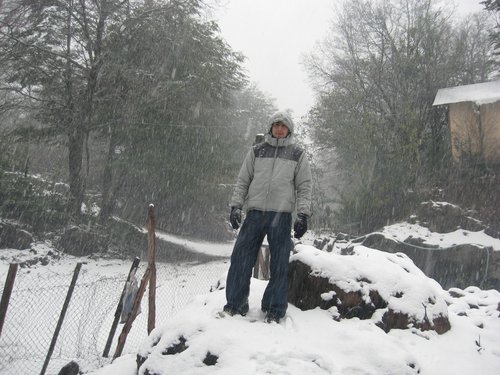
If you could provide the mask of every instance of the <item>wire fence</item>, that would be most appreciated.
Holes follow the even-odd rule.
[[[35,272],[18,272],[16,277],[0,339],[0,375],[15,374],[41,374],[51,342],[73,275],[73,269],[55,270],[48,266],[39,269]],[[46,371],[48,375],[57,374],[64,365],[73,360],[79,363],[81,370],[89,371],[110,363],[123,325],[118,325],[108,358],[102,357],[103,352],[126,279],[127,273],[104,277],[94,272],[86,272],[84,264],[75,286],[56,344]],[[210,289],[223,275],[228,267],[223,260],[201,264],[157,264],[156,307],[156,327],[166,324],[168,319],[185,306],[194,296],[207,293]],[[147,336],[147,298],[142,298],[141,313],[137,316],[129,333],[123,353],[135,353],[140,344]],[[148,264],[142,263],[137,273],[139,283]]]

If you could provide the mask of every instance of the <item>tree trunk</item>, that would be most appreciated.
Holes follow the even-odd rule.
[[[70,198],[69,209],[70,213],[76,217],[79,217],[81,213],[81,206],[83,202],[84,192],[84,187],[82,173],[83,148],[85,135],[81,125],[76,125],[73,131],[69,136],[69,181],[71,197]]]
[[[69,182],[71,195],[68,209],[71,215],[79,218],[81,211],[81,206],[83,202],[83,196],[82,163],[83,152],[84,134],[81,123],[75,121],[73,97],[73,87],[72,83],[73,75],[72,64],[70,59],[71,55],[71,41],[72,29],[71,25],[72,13],[72,8],[73,2],[70,0],[68,8],[66,44],[66,52],[67,56],[65,77],[66,83],[66,109],[67,113],[66,117],[67,125],[70,129],[68,133],[68,152]]]
[[[109,141],[108,152],[106,158],[103,172],[102,189],[102,198],[100,218],[101,223],[105,223],[112,213],[113,201],[114,197],[112,191],[113,170],[112,166],[116,143],[115,130],[114,132],[113,126],[110,126],[109,131]]]
[[[85,99],[81,120],[76,126],[73,133],[70,137],[69,151],[70,159],[70,188],[72,195],[71,212],[79,216],[83,200],[85,188],[82,170],[84,145],[89,135],[92,125],[94,110],[94,98],[97,88],[99,74],[102,63],[101,59],[103,38],[105,24],[108,14],[107,3],[103,0],[96,31],[96,40],[89,44],[88,55],[90,58],[90,67],[87,78]],[[87,171],[86,175],[88,175],[89,161],[90,157],[87,150]],[[87,31],[87,36],[91,33]]]

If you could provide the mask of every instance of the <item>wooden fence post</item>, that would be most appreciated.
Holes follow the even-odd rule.
[[[148,210],[148,266],[144,274],[133,304],[132,310],[125,324],[119,337],[117,347],[114,355],[113,360],[121,355],[124,347],[127,336],[136,317],[146,286],[149,281],[149,302],[148,325],[148,335],[154,327],[155,323],[155,303],[156,281],[156,277],[155,254],[156,250],[155,243],[155,235],[154,230],[155,224],[154,207],[151,203]]]
[[[64,320],[65,315],[71,299],[82,264],[80,261],[75,268],[70,286],[58,321],[47,355],[41,371],[39,375],[44,375],[46,371],[47,367],[56,344],[57,339]]]
[[[156,266],[155,262],[156,252],[155,229],[156,221],[154,210],[154,206],[150,204],[148,212],[148,267],[151,271],[149,283],[149,292],[148,315],[148,335],[155,327],[155,314],[156,308],[155,304],[156,294]]]
[[[117,345],[113,358],[113,360],[121,355],[124,347],[127,336],[137,315],[145,289],[150,277],[151,271],[148,267],[144,274],[140,285],[134,301],[132,309],[119,337]]]
[[[261,248],[263,257],[262,258],[263,264],[262,262],[263,276],[264,280],[269,280],[270,278],[270,252],[269,247],[270,246],[266,245]]]
[[[18,263],[10,264],[9,269],[6,280],[0,303],[0,338],[1,335],[5,319],[14,283],[18,267]]]
[[[262,280],[269,280],[270,276],[269,265],[270,258],[270,254],[268,245],[262,245],[259,250],[256,262],[254,266],[253,275],[254,278],[260,279],[262,274]]]
[[[257,255],[257,259],[253,269],[253,277],[257,279],[260,279],[260,264],[261,250],[260,248]]]
[[[124,285],[117,308],[115,312],[114,318],[103,353],[103,357],[108,357],[110,348],[117,328],[121,313],[123,309],[123,300],[125,295],[127,284],[130,282],[131,276],[137,270],[140,260],[137,256],[133,262],[131,267],[125,284]]]

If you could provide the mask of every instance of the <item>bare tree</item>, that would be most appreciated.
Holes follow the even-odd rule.
[[[320,51],[312,55],[306,63],[311,75],[316,81],[316,88],[320,98],[311,117],[311,124],[315,129],[315,140],[326,147],[335,149],[346,175],[348,190],[343,193],[347,219],[355,221],[361,217],[370,222],[368,226],[384,224],[386,219],[396,214],[403,214],[410,201],[406,192],[425,179],[428,170],[437,168],[437,163],[444,158],[447,132],[445,117],[431,105],[438,88],[480,80],[492,70],[487,59],[489,51],[484,37],[486,30],[473,20],[461,28],[458,34],[450,13],[437,7],[432,0],[397,0],[369,1],[354,0],[345,4],[335,21],[334,31],[324,42]]]

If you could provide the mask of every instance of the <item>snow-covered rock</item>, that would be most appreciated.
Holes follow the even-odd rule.
[[[265,281],[252,279],[250,299],[250,311],[246,316],[218,317],[225,300],[224,290],[219,289],[196,299],[184,310],[165,325],[153,331],[140,349],[137,356],[138,374],[158,375],[163,374],[283,374],[297,375],[310,374],[390,374],[415,375],[419,373],[420,367],[417,358],[370,321],[365,321],[361,330],[354,329],[361,322],[355,318],[344,323],[335,321],[329,312],[318,309],[307,311],[302,311],[290,304],[286,317],[280,324],[264,322],[264,315],[258,307],[266,285]],[[382,347],[378,344],[384,336],[385,341]]]
[[[23,229],[21,225],[15,222],[0,220],[0,249],[3,248],[26,249],[30,247],[30,245],[34,240],[33,235],[24,229]]]
[[[488,227],[478,220],[470,216],[462,209],[458,206],[447,202],[443,202],[427,201],[428,202],[423,202],[418,206],[416,214],[420,222],[434,232],[443,233],[453,232],[458,229],[463,229],[465,230],[476,231],[484,230]]]
[[[441,334],[450,329],[446,304],[443,291],[437,282],[429,278],[403,253],[391,254],[361,246],[357,246],[341,253],[330,253],[321,251],[309,246],[301,245],[296,247],[297,253],[291,257],[289,276],[289,302],[303,310],[309,310],[318,307],[330,311],[335,319],[353,318],[368,319],[374,317],[378,326],[387,332],[394,328],[401,329],[415,327],[424,330],[434,330]]]

